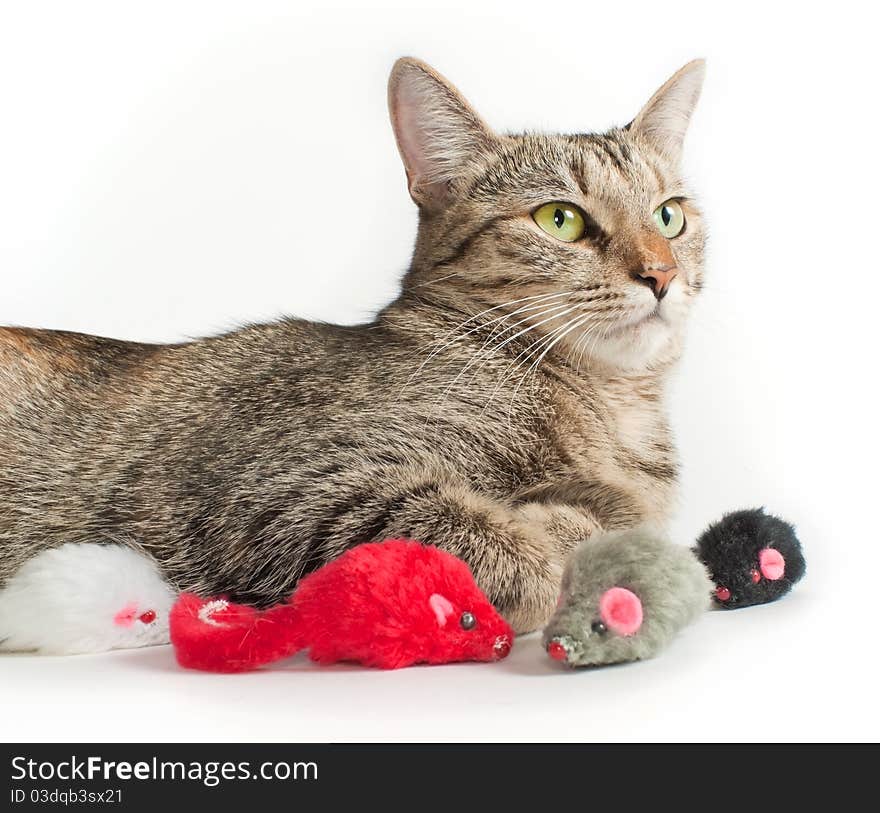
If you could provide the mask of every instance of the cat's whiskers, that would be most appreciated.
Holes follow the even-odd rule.
[[[536,314],[532,314],[503,329],[499,334],[497,324],[491,334],[470,358],[452,382],[450,389],[481,356],[482,360],[474,372],[475,377],[488,360],[509,342],[506,341],[492,348],[491,346],[492,342],[496,335],[501,336],[511,330],[515,330],[519,326],[552,314],[551,318],[543,321],[550,321],[554,318],[560,317],[571,311],[557,312],[561,309],[568,307],[568,302],[564,302],[545,307]],[[513,339],[520,335],[527,333],[531,327],[509,338]],[[532,327],[545,323],[540,321],[532,325]],[[491,347],[487,354],[486,347]]]
[[[581,372],[581,364],[589,342],[591,331],[588,329],[579,337],[575,346],[574,351],[579,351],[577,357],[575,364],[575,371],[578,376]],[[598,331],[594,331],[596,334]]]
[[[613,320],[610,317],[605,320],[605,324],[602,324],[601,329],[597,329],[593,336],[588,336],[584,348],[587,356],[592,355],[593,349],[603,340],[609,335],[610,328]]]
[[[580,374],[580,364],[585,352],[589,355],[594,347],[603,339],[608,335],[608,329],[609,325],[619,314],[620,310],[619,306],[613,306],[604,309],[601,313],[610,314],[603,316],[596,321],[594,330],[592,325],[578,340],[578,343],[583,343],[578,360],[576,373]]]
[[[458,335],[459,331],[470,323],[491,312],[522,302],[530,300],[542,300],[561,295],[555,293],[531,296],[506,302],[486,309],[469,317],[448,331],[444,335],[430,343],[428,347],[434,348],[428,355],[423,364],[427,362],[444,349],[470,333],[495,322],[503,320],[509,317],[510,313],[505,313],[487,322],[480,322],[473,328],[464,334]],[[422,348],[419,352],[425,352],[426,348]]]
[[[586,347],[587,355],[592,355],[594,349],[605,339],[609,336],[614,326],[618,321],[620,316],[623,311],[619,308],[612,308],[607,311],[607,316],[603,318],[602,330],[597,332],[587,343]]]
[[[553,313],[545,318],[541,318],[551,311],[556,310],[558,306],[554,306],[536,314],[540,321],[529,325],[490,350],[489,354],[480,365],[485,364],[489,357],[520,336],[524,335],[545,323],[564,316],[577,309],[576,306],[558,313]],[[444,404],[449,394],[462,376],[479,355],[479,351],[468,360],[464,367],[444,390],[437,402],[432,412],[436,413]]]
[[[399,395],[402,395],[405,390],[433,358],[444,350],[471,333],[497,321],[504,321],[514,313],[506,313],[486,323],[481,323],[461,335],[456,335],[462,328],[483,316],[496,310],[527,301],[542,300],[542,304],[551,298],[568,295],[569,292],[555,292],[551,293],[529,296],[506,302],[484,310],[468,318],[428,346],[437,345],[407,380],[401,388]]]
[[[481,350],[494,339],[504,321],[508,318],[524,312],[537,310],[542,312],[537,314],[538,318],[554,309],[565,307],[569,304],[567,300],[563,302],[559,302],[551,305],[545,300],[543,302],[522,307],[504,317],[498,318],[486,324],[486,326],[497,322],[480,349]],[[523,319],[518,321],[512,325],[506,326],[501,330],[501,334],[513,329],[535,318],[536,314],[533,313]],[[560,296],[567,296],[563,291]],[[475,332],[473,329],[467,333]]]
[[[538,353],[541,354],[520,379],[515,388],[511,398],[508,410],[508,425],[510,424],[511,412],[519,389],[529,375],[537,371],[540,364],[552,348],[556,344],[567,334],[587,323],[587,328],[577,340],[577,344],[592,337],[596,342],[607,333],[602,329],[611,318],[601,315],[609,311],[618,312],[618,307],[597,309],[591,309],[581,317],[576,317],[548,334],[538,341],[533,343],[527,350],[531,350],[523,361],[516,365],[510,373],[505,375],[496,387],[489,401],[491,401],[505,382],[509,381],[513,374]]]
[[[533,319],[540,319],[565,307],[565,303],[549,305],[546,301],[539,305],[535,305],[519,309],[519,311],[528,310],[534,310],[538,311],[510,326],[501,331],[501,335]],[[439,406],[444,403],[448,395],[474,362],[478,360],[491,340],[498,328],[497,324],[491,335],[476,352],[472,353],[470,357],[452,381],[444,390],[440,397]],[[489,351],[477,369],[477,372],[491,355],[499,349],[497,347]],[[485,326],[481,325],[469,331],[467,335]],[[536,325],[532,325],[519,333],[526,333]],[[518,312],[514,312],[501,318],[506,319]],[[536,324],[544,323],[540,321]]]
[[[570,321],[555,328],[548,333],[542,335],[517,355],[511,363],[505,370],[500,380],[497,384],[480,414],[484,414],[486,409],[499,391],[524,364],[537,353],[540,352],[541,348],[568,325],[572,322]]]
[[[585,312],[593,315],[605,312],[610,309],[607,307],[596,307],[595,302],[604,298],[597,293],[596,295],[576,302],[576,305]],[[563,325],[541,338],[545,340],[553,338],[558,330],[564,329],[567,325]],[[598,290],[604,290],[606,286],[600,286]],[[526,350],[530,350],[535,344],[531,344]],[[590,333],[590,327],[584,334],[586,335]],[[514,370],[514,373],[521,365],[520,363]],[[518,361],[520,356],[513,360]],[[527,361],[531,354],[524,360]],[[501,383],[504,384],[504,378]],[[567,324],[571,324],[570,320]],[[580,341],[582,337],[577,340]]]
[[[470,323],[491,312],[523,302],[531,301],[535,306],[539,306],[548,299],[568,295],[569,292],[555,292],[546,294],[535,295],[506,302],[484,310],[470,317],[437,340],[442,346],[432,351],[428,360],[451,344],[475,331],[483,328],[498,321],[503,321],[519,311],[507,312],[487,322],[481,322],[462,335],[455,335],[464,327]],[[451,341],[447,342],[450,337],[454,337]],[[542,299],[542,303],[534,302]]]
[[[462,276],[461,271],[454,271],[438,278],[427,280],[412,286],[414,288],[418,288],[439,283],[457,276]]]
[[[543,360],[556,344],[574,330],[586,323],[593,317],[593,313],[587,313],[573,319],[569,320],[551,341],[545,345],[539,356],[536,359],[524,373],[513,390],[508,407],[508,427],[510,428],[513,406],[515,402],[518,391],[530,374],[536,372]]]

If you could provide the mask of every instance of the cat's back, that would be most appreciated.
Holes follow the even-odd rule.
[[[16,562],[2,556],[35,534],[48,543],[93,537],[96,530],[122,528],[149,500],[176,501],[183,486],[203,497],[220,478],[234,478],[255,455],[271,453],[290,413],[284,404],[301,413],[320,412],[320,400],[332,401],[348,376],[341,369],[364,342],[351,335],[353,331],[292,320],[246,328],[219,336],[175,344],[146,344],[62,331],[0,327],[0,583]],[[327,370],[327,353],[339,354],[335,369]]]
[[[286,318],[277,322],[247,326],[222,335],[174,344],[146,344],[62,331],[0,327],[0,461],[6,474],[0,476],[11,487],[24,478],[56,479],[76,468],[78,475],[101,472],[102,478],[131,463],[133,456],[173,455],[182,460],[192,458],[191,444],[223,452],[223,456],[248,458],[273,446],[273,441],[293,433],[301,438],[316,437],[320,425],[337,422],[383,399],[382,381],[388,382],[397,344],[374,325],[347,327]]]
[[[119,399],[132,401],[159,395],[166,389],[180,398],[204,388],[214,391],[218,388],[273,374],[288,376],[298,371],[305,375],[321,366],[329,347],[346,341],[353,346],[363,345],[363,339],[350,336],[351,329],[291,319],[271,324],[250,326],[218,336],[171,344],[134,342],[66,331],[0,326],[0,414],[10,415],[15,409],[38,403],[63,408],[77,401],[90,401],[97,405],[114,394]]]
[[[65,331],[0,326],[0,404],[6,406],[21,399],[23,395],[36,393],[49,388],[63,388],[83,381],[105,378],[116,373],[120,368],[157,351],[162,346],[117,340]]]
[[[79,424],[85,427],[93,423],[91,417],[100,404],[118,404],[123,395],[120,384],[124,374],[129,376],[148,359],[160,351],[162,346],[116,340],[70,332],[0,326],[0,454],[5,458],[12,453],[28,454],[34,442],[42,442],[48,450]]]

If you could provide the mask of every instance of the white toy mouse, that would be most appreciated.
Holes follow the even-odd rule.
[[[25,563],[0,591],[0,651],[34,651],[44,654],[76,654],[169,643],[168,614],[177,594],[162,578],[156,564],[127,546],[115,544],[70,543],[42,552]]]

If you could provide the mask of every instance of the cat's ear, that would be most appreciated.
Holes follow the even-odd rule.
[[[659,152],[673,162],[679,162],[684,139],[690,118],[699,98],[705,73],[705,60],[697,59],[688,63],[673,75],[651,98],[627,128],[634,133],[638,134]]]
[[[391,122],[406,171],[410,194],[417,204],[428,209],[441,208],[447,200],[452,183],[468,171],[471,160],[490,149],[496,137],[456,89],[428,65],[414,58],[401,58],[394,65],[389,80],[388,97]]]

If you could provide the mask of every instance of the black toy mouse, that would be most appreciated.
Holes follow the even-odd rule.
[[[741,510],[726,514],[721,520],[709,526],[698,539],[694,549],[695,554],[706,566],[716,586],[714,597],[716,605],[730,609],[771,602],[785,595],[804,574],[806,566],[800,543],[791,524],[758,508]]]

